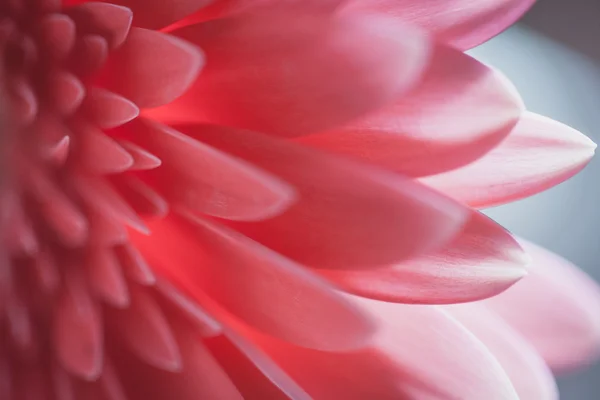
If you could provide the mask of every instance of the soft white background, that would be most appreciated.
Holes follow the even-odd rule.
[[[552,117],[581,131],[600,144],[600,0],[540,0],[520,23],[498,37],[471,52],[476,57],[499,68],[514,82],[530,110]],[[488,214],[515,233],[538,243],[571,260],[600,282],[600,153],[582,173],[569,181],[541,194],[519,202],[489,210]],[[562,400],[600,400],[600,363],[589,370],[559,379]]]

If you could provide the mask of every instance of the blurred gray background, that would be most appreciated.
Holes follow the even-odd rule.
[[[600,144],[600,0],[539,0],[532,10],[515,26],[496,38],[471,52],[476,57],[500,69],[514,82],[530,110],[552,117],[581,131]],[[489,210],[488,214],[513,232],[548,248],[577,264],[600,283],[600,151],[597,156],[584,171],[569,181],[541,194],[519,202]],[[593,368],[559,379],[562,400],[600,400],[600,363]]]

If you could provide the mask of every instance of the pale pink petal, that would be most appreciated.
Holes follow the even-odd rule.
[[[464,167],[444,173],[424,178],[422,182],[452,197],[473,207],[482,208],[495,206],[530,196],[556,185],[573,176],[588,164],[594,153],[596,144],[579,132],[561,123],[530,112],[525,112],[513,130],[501,144],[478,160]]]
[[[299,138],[301,143],[366,161],[393,171],[412,176],[421,176],[439,173],[465,165],[475,160],[493,148],[510,133],[522,112],[523,106],[518,94],[512,85],[503,75],[456,50],[439,46],[435,50],[432,61],[421,82],[416,89],[392,105],[340,128]]]
[[[212,334],[203,341],[220,364],[235,383],[237,388],[245,398],[270,399],[283,399],[306,400],[310,399],[309,395],[300,387],[276,364],[258,347],[247,338],[240,334],[233,328],[236,324],[237,319],[208,297],[202,295],[200,300],[193,300],[193,308],[198,309],[199,307],[210,312],[212,321],[219,324],[219,331],[212,329]],[[178,292],[175,288],[161,280],[159,286],[162,293],[169,293],[169,299],[181,304],[180,298],[187,298],[184,294],[180,293],[174,298],[172,294]],[[206,332],[206,326],[200,326],[201,332]],[[195,320],[193,316],[186,312],[188,316]],[[184,308],[189,309],[189,305]]]
[[[485,304],[500,315],[517,331],[534,346],[554,371],[562,371],[582,366],[600,357],[600,288],[592,280],[576,267],[565,260],[531,243],[521,240],[519,241],[532,258],[528,276],[520,282],[499,296],[485,300]]]
[[[470,303],[444,307],[448,312],[483,342],[498,360],[510,378],[521,400],[558,400],[558,390],[552,374],[542,358],[530,344],[492,311],[488,310],[483,303]]]
[[[448,43],[462,50],[466,50],[484,42],[505,30],[517,20],[534,4],[535,0],[392,0],[348,0],[346,4],[346,10],[357,13],[373,13],[391,15],[404,22],[416,24],[433,33],[438,40]]]
[[[260,131],[275,135],[291,137],[328,129],[372,111],[392,101],[412,87],[418,80],[430,57],[430,43],[419,33],[384,17],[353,15],[333,18],[329,12],[280,7],[275,9],[192,25],[173,32],[177,36],[201,47],[210,61],[187,93],[177,100],[146,114],[166,122],[208,122]]]
[[[184,93],[195,80],[204,62],[202,53],[196,46],[173,36],[158,32],[139,28],[132,28],[125,42],[115,51],[111,53],[108,63],[104,67],[97,78],[98,84],[129,99],[139,107],[156,107],[170,102]]]
[[[211,297],[229,311],[261,331],[304,346],[330,350],[354,348],[364,343],[373,330],[369,319],[359,313],[328,284],[309,271],[236,232],[214,223],[189,216],[184,219],[169,218],[152,224],[153,234],[150,238],[134,237],[135,243],[152,262],[159,273],[183,288],[194,298]]]
[[[362,296],[390,302],[436,304],[454,303],[471,301],[492,296],[502,292],[526,275],[525,265],[528,259],[521,248],[508,232],[488,218],[474,211],[469,221],[455,239],[438,251],[383,268],[359,270],[321,270],[321,274],[340,286],[346,291]]]
[[[294,379],[315,399],[364,399],[485,400],[506,400],[518,398],[507,376],[497,361],[482,343],[467,330],[441,310],[432,306],[416,306],[385,303],[356,299],[366,310],[376,317],[380,328],[372,344],[358,351],[341,353],[322,352],[293,346],[246,330],[246,334],[259,344]]]
[[[328,268],[362,268],[393,263],[440,246],[456,234],[469,215],[470,211],[411,180],[357,163],[353,163],[303,146],[257,133],[207,125],[177,126],[182,132],[202,142],[249,162],[282,179],[297,189],[297,201],[281,214],[267,220],[255,222],[227,222],[230,226],[274,250],[305,265]]]
[[[167,126],[144,119],[137,120],[121,128],[119,133],[157,155],[162,161],[161,167],[146,174],[154,187],[174,206],[182,205],[195,211],[217,217],[233,220],[253,221],[267,219],[279,214],[289,207],[295,200],[296,196],[293,188],[282,180],[244,161],[231,156]]]

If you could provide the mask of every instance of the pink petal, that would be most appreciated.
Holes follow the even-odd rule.
[[[440,46],[435,51],[431,63],[418,87],[393,105],[336,130],[298,138],[301,143],[363,160],[393,171],[413,176],[431,175],[459,167],[474,161],[493,148],[508,135],[517,122],[523,108],[522,103],[512,84],[501,74],[456,50]]]
[[[208,4],[212,3],[214,0],[110,0],[111,3],[121,4],[129,8],[133,11],[135,25],[152,29],[159,29],[164,27],[183,18]]]
[[[349,292],[362,296],[390,302],[437,304],[465,302],[493,296],[505,290],[524,276],[526,272],[524,267],[528,260],[521,248],[508,232],[488,218],[474,211],[469,221],[455,239],[440,251],[410,259],[388,267],[360,270],[321,270],[321,274]]]
[[[68,72],[62,71],[50,74],[48,85],[48,101],[53,108],[60,114],[65,116],[74,113],[85,97],[85,88],[81,81],[74,75]]]
[[[123,129],[124,135],[160,157],[162,164],[161,168],[149,173],[154,186],[175,206],[182,205],[201,213],[233,220],[261,220],[280,214],[295,200],[294,189],[278,178],[234,157],[193,139],[172,128],[154,122],[139,119]]]
[[[88,92],[85,100],[83,104],[83,108],[89,118],[101,128],[107,129],[116,127],[130,121],[139,115],[139,110],[135,104],[128,100],[120,96],[106,90],[99,88],[91,88]]]
[[[142,285],[153,285],[156,281],[156,280],[151,268],[136,248],[128,243],[123,244],[123,245],[116,247],[115,251],[123,269],[127,276],[133,281]]]
[[[113,310],[110,314],[110,318],[119,337],[123,341],[127,348],[142,360],[157,368],[172,372],[180,372],[182,368],[182,355],[168,320],[154,299],[146,289],[131,285],[131,306],[123,310]]]
[[[481,302],[445,307],[447,311],[483,342],[498,360],[510,378],[521,400],[558,400],[558,390],[552,374],[542,358],[530,344],[500,318],[490,311]]]
[[[584,273],[567,261],[533,244],[520,240],[521,244],[533,259],[529,269],[529,276],[507,291],[499,296],[486,300],[485,304],[500,315],[538,351],[554,371],[561,371],[576,368],[600,358],[600,288]]]
[[[194,298],[209,295],[229,311],[253,326],[271,335],[306,346],[324,349],[344,349],[356,347],[364,342],[371,332],[370,322],[363,315],[358,313],[327,284],[303,268],[235,232],[201,219],[190,217],[188,221],[168,219],[153,224],[153,235],[148,239],[136,238],[135,243],[152,261],[158,271],[185,290]]]
[[[241,393],[248,398],[281,399],[307,400],[312,399],[294,380],[263,351],[243,334],[244,327],[236,318],[231,316],[221,308],[212,304],[211,311],[223,323],[223,335],[210,340],[207,344],[220,363],[225,367],[229,374],[234,380]]]
[[[109,41],[111,49],[121,46],[129,34],[133,16],[131,10],[125,7],[116,5],[114,1],[108,2],[91,1],[79,2],[77,3],[85,3],[66,9],[67,14],[76,22],[79,33],[100,35]]]
[[[72,374],[86,380],[95,380],[100,374],[102,369],[104,349],[102,323],[98,307],[93,301],[83,280],[78,273],[70,271],[66,279],[66,286],[56,308],[56,314],[54,318],[54,346],[58,359],[63,367]],[[77,269],[82,266],[72,266]]]
[[[429,58],[430,44],[418,33],[378,16],[346,16],[333,19],[328,11],[303,10],[299,7],[279,8],[185,27],[172,33],[201,47],[210,61],[198,79],[186,94],[176,101],[149,113],[153,117],[169,122],[209,122],[266,132],[271,134],[290,137],[315,132],[334,127],[381,107],[404,93],[416,83]]]
[[[157,157],[146,150],[137,145],[127,141],[121,140],[123,141],[119,141],[120,145],[133,157],[133,164],[129,170],[145,170],[157,168],[161,165],[161,160]]]
[[[29,193],[34,199],[37,210],[48,228],[55,234],[57,239],[64,245],[71,247],[79,246],[87,239],[89,232],[89,228],[87,219],[77,205],[57,186],[55,181],[41,169],[31,166],[23,180]]]
[[[215,339],[212,339],[206,343],[209,349],[224,368],[235,383],[241,394],[246,398],[277,400],[286,400],[290,399],[299,400],[309,400],[312,398],[305,393],[303,398],[296,393],[293,393],[294,397],[287,395],[273,383],[267,379],[256,365],[256,358],[249,358],[238,348],[233,344],[225,336],[221,336]],[[276,364],[271,361],[272,368],[282,373],[285,373]]]
[[[127,241],[128,236],[126,227],[117,219],[97,210],[88,210],[86,214],[90,225],[90,234],[88,240],[88,245],[108,246],[123,243]]]
[[[56,400],[76,400],[75,389],[74,385],[73,380],[67,372],[59,365],[53,365],[51,373],[52,375],[52,383],[54,388],[54,392]],[[0,394],[2,393],[0,390]]]
[[[298,192],[297,201],[283,213],[270,219],[257,222],[227,222],[231,226],[275,251],[306,265],[330,268],[359,268],[389,264],[442,245],[458,231],[470,212],[463,207],[412,181],[358,164],[347,162],[330,155],[257,133],[206,125],[180,126],[181,131],[209,145],[243,159],[289,182]]]
[[[126,354],[119,354],[119,359],[115,361],[124,386],[128,389],[128,399],[161,400],[171,399],[176,400],[242,400],[242,397],[226,373],[213,357],[195,333],[181,324],[175,323],[172,328],[177,341],[177,345],[181,349],[182,369],[176,373],[157,369]]]
[[[111,55],[108,62],[97,79],[100,85],[131,100],[140,108],[159,106],[170,102],[184,93],[196,79],[204,61],[201,51],[195,46],[173,36],[154,31],[137,28],[132,28],[125,42],[115,51]]]
[[[83,76],[87,76],[97,72],[104,66],[109,54],[109,45],[106,39],[99,35],[92,34],[94,35],[84,35],[77,39],[76,45],[72,55],[72,70]]]
[[[51,294],[56,293],[57,289],[61,286],[61,280],[58,267],[56,262],[48,252],[45,252],[37,255],[33,262],[33,274],[35,277],[39,286],[42,290],[42,293]]]
[[[495,206],[527,197],[547,189],[560,183],[576,174],[589,162],[597,145],[584,135],[565,125],[534,113],[526,112],[509,136],[497,147],[478,160],[462,168],[422,179],[423,183],[473,207],[482,208]]]
[[[222,334],[222,325],[206,312],[199,304],[182,293],[176,288],[165,280],[162,280],[157,283],[157,289],[162,295],[170,307],[184,316],[187,321],[192,323],[197,333],[204,337],[213,337]]]
[[[117,258],[110,247],[97,247],[90,250],[86,261],[89,277],[89,283],[97,296],[113,306],[121,308],[129,307],[129,296],[127,284]]]
[[[390,15],[402,21],[417,25],[433,33],[439,41],[448,43],[462,50],[466,50],[482,43],[502,32],[517,20],[534,4],[535,0],[446,0],[442,1],[434,0],[349,0],[346,7],[348,11],[356,13],[373,13]]]
[[[70,177],[69,181],[84,201],[95,211],[105,215],[109,218],[113,218],[143,233],[148,234],[149,232],[144,222],[131,207],[111,185],[103,179],[96,178],[90,175],[80,174]]]
[[[39,37],[38,39],[43,47],[42,50],[49,54],[52,59],[57,60],[62,60],[72,49],[75,43],[76,33],[76,26],[72,19],[65,15],[56,13],[57,14],[50,14],[42,18],[37,29],[39,30]]]
[[[160,195],[149,186],[136,177],[131,176],[121,176],[113,178],[113,182],[121,194],[139,215],[158,217],[165,216],[169,210],[169,203]]]
[[[74,125],[73,129],[77,136],[77,160],[84,168],[93,173],[98,174],[105,174],[116,173],[125,171],[133,165],[133,157],[122,147],[114,140],[108,136],[101,130],[94,126],[86,122],[82,121]]]
[[[246,332],[253,340],[257,341],[274,360],[315,399],[404,399],[445,400],[449,399],[472,400],[505,400],[518,398],[508,378],[497,361],[482,343],[463,327],[438,308],[413,306],[357,300],[367,310],[378,319],[379,330],[371,345],[352,353],[330,353],[296,347],[250,332]]]
[[[284,2],[277,0],[213,0],[208,6],[201,9],[195,13],[169,27],[171,29],[182,27],[205,21],[224,17],[245,12],[255,12],[265,8],[281,7],[284,8],[296,7],[304,11],[311,10],[328,11],[332,13],[347,0],[287,0]]]

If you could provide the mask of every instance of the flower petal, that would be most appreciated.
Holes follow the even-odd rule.
[[[251,165],[205,144],[174,129],[148,120],[139,119],[123,127],[119,133],[157,155],[162,161],[161,167],[146,174],[156,188],[175,206],[182,205],[201,213],[232,220],[260,220],[272,217],[282,212],[295,201],[294,189],[289,185],[278,178]]]
[[[109,315],[118,338],[123,342],[124,346],[142,360],[156,368],[172,372],[180,372],[182,368],[182,353],[175,338],[174,332],[167,317],[149,291],[133,284],[130,289],[131,299],[131,306],[123,310],[111,310]]]
[[[523,247],[532,257],[533,261],[529,269],[529,276],[499,296],[485,300],[485,304],[501,316],[526,339],[534,346],[554,371],[569,370],[586,364],[600,357],[600,288],[585,274],[567,261],[531,243],[519,240]]]
[[[360,314],[327,284],[308,271],[238,233],[210,222],[190,216],[185,219],[167,219],[153,224],[153,235],[149,238],[138,237],[134,238],[136,244],[152,262],[158,272],[173,281],[175,285],[187,291],[192,298],[201,298],[208,295],[230,312],[260,330],[277,337],[305,346],[329,350],[354,348],[363,343],[371,332],[370,321]]]
[[[116,127],[132,120],[138,116],[139,110],[136,105],[129,100],[101,88],[90,88],[84,101],[83,108],[88,117],[101,128],[106,129]]]
[[[90,1],[83,2],[79,1],[77,5],[66,9],[66,13],[76,22],[78,34],[92,34],[99,35],[107,40],[111,48],[115,48],[121,46],[126,39],[130,31],[133,16],[131,9],[113,4],[115,1],[108,2]],[[68,1],[66,5],[71,5],[74,1]]]
[[[281,178],[295,188],[298,194],[297,201],[282,213],[270,219],[256,222],[227,222],[230,226],[274,250],[305,265],[328,268],[362,268],[393,263],[440,246],[456,234],[469,215],[469,210],[410,180],[362,165],[349,162],[293,143],[257,133],[207,125],[178,126],[183,132],[207,144],[251,163]]]
[[[226,334],[210,340],[207,345],[235,382],[241,393],[247,398],[277,400],[281,399],[308,400],[312,398],[259,348],[255,344],[228,328]]]
[[[441,310],[435,307],[410,306],[364,300],[358,300],[366,310],[377,318],[380,329],[372,344],[356,352],[338,353],[329,353],[300,348],[264,337],[252,332],[247,332],[274,360],[315,399],[416,399],[505,400],[518,398],[508,378],[497,361],[482,343],[463,327]]]
[[[180,323],[175,322],[172,328],[178,346],[181,350],[182,370],[176,373],[158,369],[123,352],[115,361],[121,377],[128,393],[128,399],[164,400],[166,399],[189,400],[207,399],[214,400],[242,400],[243,398],[227,374],[213,357],[194,331]]]
[[[502,292],[515,283],[526,274],[525,266],[527,258],[521,248],[508,232],[488,218],[474,211],[473,215],[454,240],[440,251],[418,257],[384,268],[357,270],[321,270],[322,275],[331,280],[347,291],[362,296],[384,301],[408,303],[441,304],[471,301],[492,296]]]
[[[429,59],[430,44],[421,34],[382,17],[374,16],[350,16],[332,18],[329,12],[280,7],[270,11],[242,15],[189,26],[173,32],[177,36],[201,47],[210,61],[189,91],[178,100],[146,114],[166,122],[207,122],[255,130],[277,135],[291,137],[327,129],[349,121],[392,101],[412,87],[418,80]]]
[[[462,50],[466,50],[476,46],[499,34],[515,22],[534,4],[535,0],[446,0],[442,1],[430,0],[423,1],[419,0],[349,0],[346,7],[348,11],[359,13],[376,13],[394,16],[402,21],[418,25],[433,33],[438,39]]]
[[[191,14],[205,6],[213,2],[213,0],[105,0],[116,4],[120,4],[129,8],[133,11],[135,25],[141,27],[157,30],[177,21]]]
[[[448,312],[483,342],[498,360],[510,378],[521,400],[558,400],[558,390],[552,374],[542,358],[530,344],[500,318],[490,311],[481,303],[471,303],[444,307]]]
[[[185,92],[196,79],[204,61],[201,51],[195,46],[173,36],[158,32],[139,28],[132,28],[125,42],[111,54],[108,62],[97,77],[98,84],[129,99],[141,108],[156,107],[170,102]]]
[[[185,26],[191,25],[196,23],[224,17],[245,12],[251,12],[268,7],[298,7],[303,10],[309,10],[309,9],[333,12],[343,3],[348,0],[287,0],[284,2],[277,0],[213,0],[208,6],[201,9],[169,27],[169,29],[174,29]]]
[[[501,144],[478,160],[464,167],[444,173],[424,178],[422,182],[452,197],[473,207],[482,208],[495,206],[528,197],[558,184],[571,177],[581,170],[592,158],[596,145],[584,135],[565,125],[534,113],[526,112],[514,129]]]
[[[523,109],[522,101],[513,86],[503,75],[460,52],[443,46],[438,46],[422,81],[417,88],[391,106],[345,126],[331,131],[302,137],[297,139],[302,143],[363,160],[388,169],[411,176],[421,176],[439,173],[465,165],[477,159],[494,147],[507,136],[516,124]]]
[[[95,380],[101,374],[104,355],[103,326],[100,313],[98,308],[79,274],[71,270],[67,275],[64,289],[56,309],[56,314],[54,318],[54,346],[58,360],[63,367],[72,374],[85,380]]]

